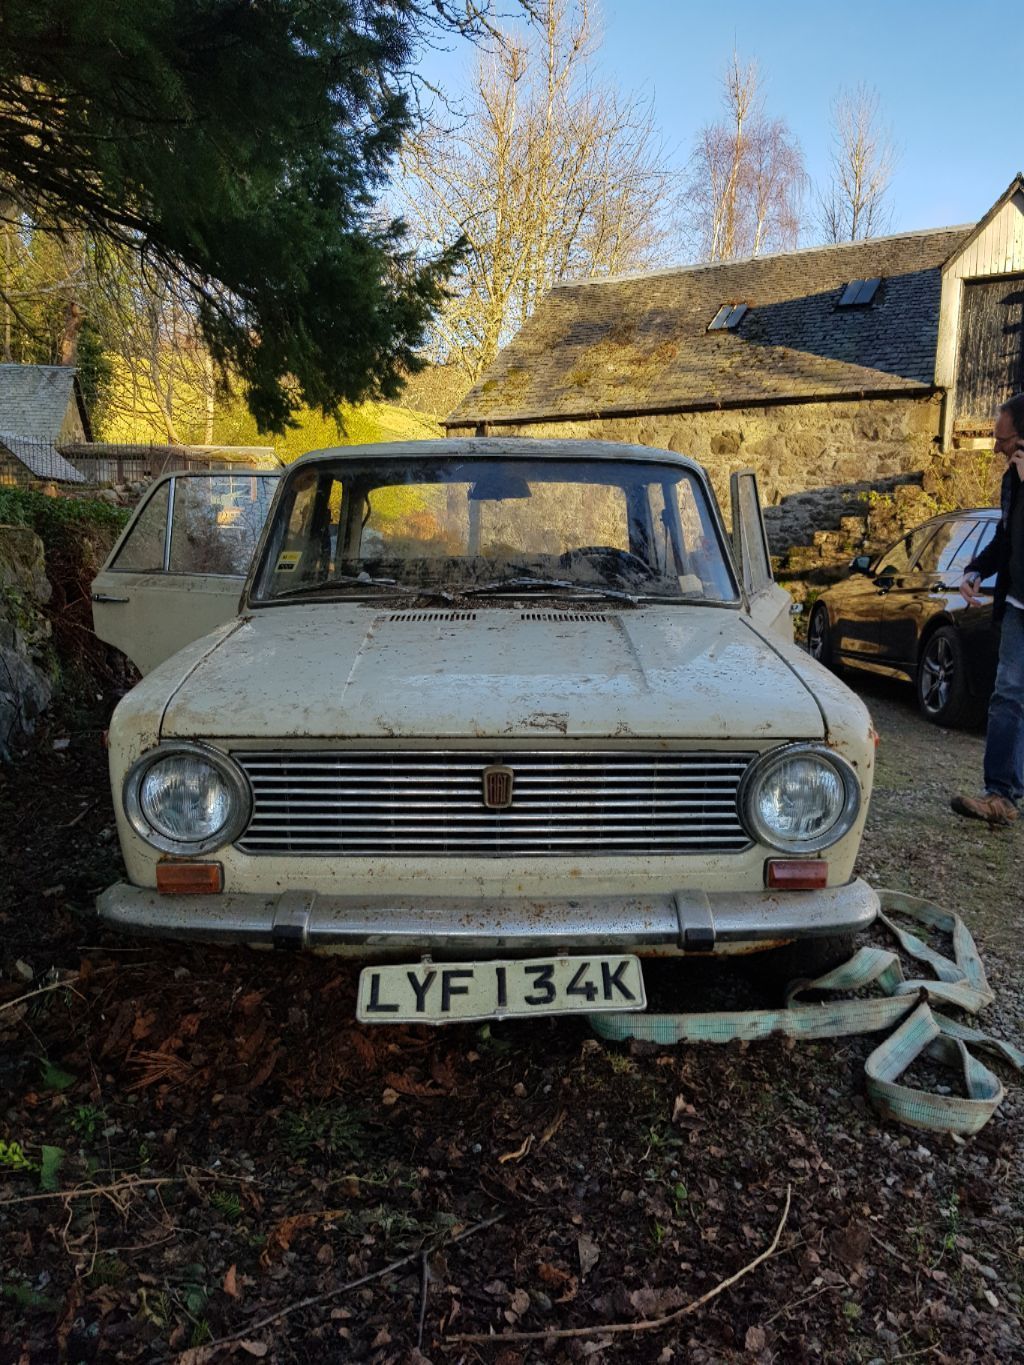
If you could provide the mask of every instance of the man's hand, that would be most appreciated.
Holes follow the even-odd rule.
[[[975,605],[982,605],[984,600],[980,590],[981,576],[976,571],[964,575],[959,586],[959,592],[969,607]]]
[[[1024,480],[1024,442],[1018,442],[1016,451],[1008,459],[1009,465],[1015,468],[1018,476],[1021,480]]]

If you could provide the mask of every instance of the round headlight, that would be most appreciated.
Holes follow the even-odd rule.
[[[134,829],[150,844],[165,851],[181,853],[201,853],[232,841],[246,824],[249,808],[248,784],[237,768],[226,757],[197,745],[175,745],[147,754],[132,767],[125,782],[125,811]]]
[[[816,852],[835,843],[846,834],[855,822],[860,806],[860,784],[851,766],[832,751],[794,744],[767,754],[753,764],[746,777],[741,792],[741,804],[745,823],[756,841],[785,852]]]

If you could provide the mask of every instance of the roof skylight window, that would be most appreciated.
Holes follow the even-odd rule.
[[[857,279],[849,282],[837,306],[842,308],[860,306],[866,306],[872,303],[880,283],[879,277],[864,279]]]
[[[748,310],[748,305],[742,304],[724,304],[718,311],[708,326],[706,331],[729,330],[735,330]]]

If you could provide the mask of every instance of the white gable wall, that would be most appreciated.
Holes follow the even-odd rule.
[[[946,395],[942,433],[944,449],[948,449],[952,440],[957,361],[957,348],[964,281],[1024,273],[1024,189],[1018,184],[986,224],[943,268],[935,378],[936,387],[943,389]]]

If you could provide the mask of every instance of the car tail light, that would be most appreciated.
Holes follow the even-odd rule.
[[[766,861],[765,878],[767,887],[786,890],[805,890],[820,889],[827,886],[828,874],[828,863],[824,860],[770,860]]]
[[[220,863],[206,863],[165,861],[158,864],[156,876],[158,893],[166,895],[198,895],[220,893],[223,888],[223,869]]]

